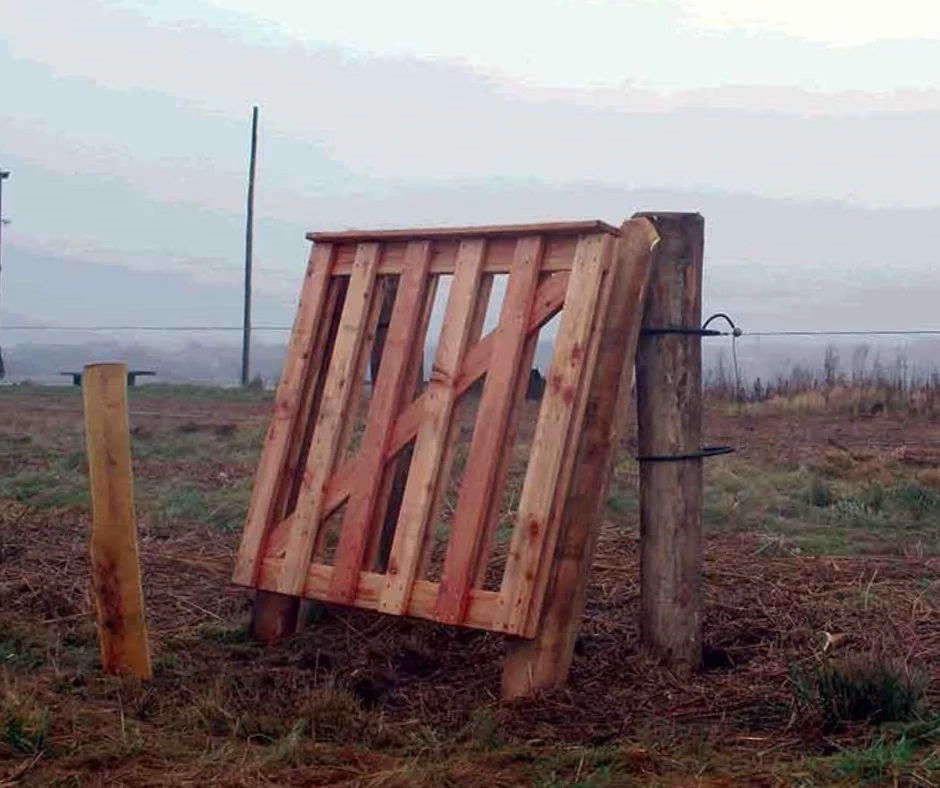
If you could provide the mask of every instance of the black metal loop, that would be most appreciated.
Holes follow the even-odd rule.
[[[687,327],[658,327],[641,329],[640,336],[646,336],[663,335],[667,334],[680,335],[703,336],[719,336],[729,334],[735,337],[741,336],[743,331],[737,327],[728,315],[724,313],[715,313],[707,319],[701,328]],[[708,324],[717,319],[722,319],[726,321],[731,328],[731,332],[725,332],[713,329],[708,329]]]
[[[643,336],[648,336],[670,334],[705,336],[718,336],[722,334],[722,331],[699,328],[675,327],[662,327],[660,328],[652,328],[642,329],[640,333]]]
[[[717,456],[733,453],[735,449],[729,446],[705,446],[700,452],[683,454],[669,455],[655,455],[639,456],[635,458],[639,462],[671,462],[710,458]]]

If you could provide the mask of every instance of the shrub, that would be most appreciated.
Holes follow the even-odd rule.
[[[919,673],[911,671],[906,666],[881,657],[857,657],[843,660],[825,659],[808,670],[790,668],[790,680],[798,705],[818,717],[827,733],[841,730],[848,722],[865,722],[876,723],[907,721],[917,717],[923,706],[925,695],[925,680]]]

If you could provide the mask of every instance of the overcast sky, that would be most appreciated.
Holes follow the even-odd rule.
[[[911,0],[869,4],[839,0],[479,0],[463,3],[423,0],[315,2],[272,0],[0,0],[0,166],[14,171],[5,189],[7,266],[15,266],[18,252],[132,267],[183,270],[204,278],[236,282],[241,259],[249,108],[261,105],[257,249],[261,288],[292,302],[309,229],[593,217],[615,222],[643,207],[695,209],[710,195],[796,204],[822,202],[833,215],[855,210],[857,227],[875,218],[877,208],[940,210],[940,4]],[[796,254],[783,237],[800,229],[779,227],[742,245],[731,213],[708,228],[718,267],[732,254],[822,266],[822,260]],[[33,315],[40,308],[5,290],[0,310]],[[667,195],[669,203],[655,206],[618,202],[637,192]],[[848,266],[864,254],[847,240],[843,261]],[[918,260],[925,277],[936,273],[932,252]],[[883,227],[884,244],[890,244],[892,226]]]

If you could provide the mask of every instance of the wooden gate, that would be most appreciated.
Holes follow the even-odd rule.
[[[535,637],[573,472],[610,295],[620,230],[599,221],[472,228],[308,234],[313,245],[271,423],[259,463],[233,579],[235,583],[268,591],[528,637]],[[560,312],[556,336],[498,588],[485,589],[483,581],[493,546],[517,428],[541,328]],[[451,470],[457,406],[470,395],[480,397],[461,482],[446,530],[446,549],[437,579],[425,577],[435,519]],[[440,278],[450,278],[450,289],[427,385],[422,386],[424,351]],[[494,276],[509,275],[496,327],[481,337]],[[357,408],[370,358],[379,362],[361,420]],[[617,306],[639,312],[639,302]]]

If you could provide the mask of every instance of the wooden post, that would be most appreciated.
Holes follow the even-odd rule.
[[[585,429],[578,450],[575,473],[565,507],[538,634],[534,640],[510,638],[503,673],[503,696],[509,698],[525,695],[538,688],[564,683],[571,664],[577,634],[586,603],[588,578],[597,536],[598,525],[619,433],[626,415],[643,301],[645,295],[656,234],[651,223],[642,218],[623,223],[609,305],[602,331],[594,376],[585,413]]]
[[[150,679],[151,668],[145,621],[137,542],[126,391],[127,385],[127,367],[123,364],[86,365],[82,379],[87,450],[92,507],[91,557],[93,574],[92,583],[96,605],[99,641],[104,672],[127,673],[138,679]]]
[[[673,666],[695,670],[700,666],[702,657],[702,459],[670,461],[640,461],[641,635],[647,651]],[[636,387],[638,422],[639,457],[665,457],[702,451],[702,398],[701,335],[662,333],[641,336],[637,356]],[[699,214],[642,214],[653,221],[662,240],[657,249],[643,320],[643,329],[679,328],[700,329],[704,231],[704,220]]]

